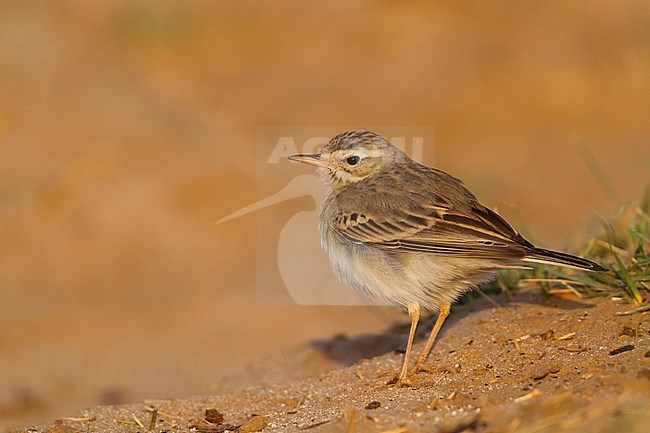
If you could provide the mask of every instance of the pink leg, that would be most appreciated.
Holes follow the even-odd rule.
[[[420,306],[416,304],[409,304],[407,307],[409,315],[411,319],[411,323],[407,345],[402,368],[400,373],[395,383],[399,385],[399,384],[403,384],[408,372],[409,355],[411,351],[415,333],[420,316]]]
[[[451,304],[447,302],[439,304],[439,314],[434,325],[430,335],[421,354],[420,355],[417,360],[413,372],[416,373],[423,367],[427,359],[436,338],[445,320],[448,316],[450,312],[450,308]]]

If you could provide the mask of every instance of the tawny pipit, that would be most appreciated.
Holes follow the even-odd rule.
[[[360,291],[384,303],[406,307],[412,321],[403,365],[396,382],[403,383],[407,375],[409,356],[421,308],[440,312],[413,372],[419,371],[425,362],[438,332],[450,311],[450,304],[464,292],[495,277],[498,269],[521,266],[521,262],[545,263],[593,271],[605,271],[603,267],[591,261],[563,253],[537,248],[525,239],[499,215],[479,203],[475,196],[464,187],[461,181],[442,171],[419,164],[382,137],[370,131],[349,131],[336,136],[317,154],[290,155],[291,160],[318,166],[317,172],[330,188],[321,210],[319,224],[322,244],[328,253],[332,267],[338,278]]]

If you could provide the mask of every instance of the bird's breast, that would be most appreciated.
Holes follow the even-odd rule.
[[[405,306],[411,303],[415,303],[426,309],[435,309],[442,302],[451,302],[461,294],[478,283],[492,279],[494,274],[485,270],[483,261],[444,257],[439,255],[426,253],[402,252],[381,248],[373,244],[355,243],[344,237],[331,221],[323,219],[322,215],[319,223],[322,244],[328,255],[332,270],[341,281],[364,294],[384,304]]]

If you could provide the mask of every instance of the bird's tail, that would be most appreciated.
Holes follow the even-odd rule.
[[[600,265],[592,261],[565,253],[540,248],[536,248],[527,253],[523,261],[561,266],[590,271],[600,272],[608,270]]]

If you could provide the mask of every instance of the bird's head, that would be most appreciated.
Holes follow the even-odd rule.
[[[327,145],[319,153],[311,154],[300,154],[289,156],[290,160],[316,166],[318,173],[334,191],[356,183],[381,172],[395,165],[408,159],[405,153],[391,144],[388,140],[371,131],[349,131],[340,134],[331,139]]]

